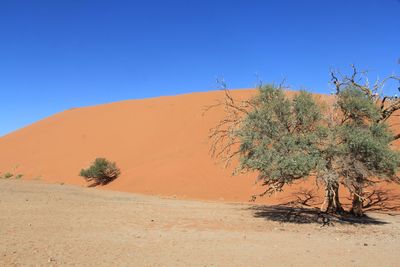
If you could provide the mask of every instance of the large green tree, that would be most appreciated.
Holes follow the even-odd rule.
[[[391,132],[386,120],[400,108],[400,100],[379,96],[376,92],[383,83],[375,83],[373,90],[366,86],[355,82],[356,72],[355,67],[353,76],[340,79],[332,73],[332,79],[337,90],[333,97],[335,103],[326,110],[308,93],[300,92],[293,97],[288,97],[281,88],[268,85],[259,87],[257,95],[249,100],[235,100],[227,89],[225,92],[225,99],[217,104],[225,109],[226,115],[211,131],[212,144],[211,148],[212,154],[229,164],[234,157],[238,158],[237,172],[258,172],[258,178],[265,187],[264,195],[283,190],[284,186],[297,180],[314,177],[325,187],[325,198],[321,209],[326,212],[335,213],[343,212],[339,197],[339,186],[343,183],[353,196],[351,212],[359,216],[363,215],[363,188],[379,180],[399,182],[396,173],[400,163],[399,153],[390,144],[400,136]]]
[[[257,172],[259,180],[266,189],[260,196],[271,194],[283,190],[284,186],[300,179],[316,178],[319,182],[323,182],[326,190],[325,200],[322,210],[332,212],[342,212],[338,193],[339,181],[338,174],[331,168],[333,147],[330,127],[320,104],[315,101],[311,94],[304,91],[300,92],[293,97],[288,97],[281,87],[276,87],[272,85],[259,86],[257,95],[249,100],[238,101],[233,98],[228,90],[225,90],[225,99],[216,105],[225,107],[226,115],[215,128],[211,129],[212,144],[211,148],[212,154],[228,163],[234,158],[238,157],[238,165],[235,172]]]
[[[358,72],[356,68],[352,65],[353,73],[349,76],[338,76],[332,72],[332,80],[336,90],[335,95],[336,102],[335,109],[337,113],[334,130],[337,134],[335,155],[336,161],[335,168],[342,182],[349,190],[353,197],[351,212],[358,216],[363,216],[364,188],[383,180],[389,182],[400,182],[397,175],[400,164],[400,153],[393,148],[392,142],[400,138],[400,133],[395,133],[391,131],[388,121],[391,117],[395,118],[396,113],[400,108],[400,98],[383,95],[383,87],[387,81],[400,81],[399,77],[392,75],[371,85],[366,76],[365,72]]]

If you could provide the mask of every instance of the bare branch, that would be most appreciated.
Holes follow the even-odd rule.
[[[215,104],[205,107],[203,115],[207,112],[214,109],[222,109],[226,115],[218,122],[216,126],[210,129],[209,136],[211,143],[210,152],[211,156],[225,163],[225,168],[230,164],[232,160],[240,154],[238,147],[240,143],[236,135],[236,131],[240,128],[243,118],[248,114],[250,109],[256,108],[255,104],[250,100],[236,100],[228,89],[224,88],[224,98],[217,100]]]

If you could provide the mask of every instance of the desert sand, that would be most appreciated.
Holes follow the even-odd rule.
[[[70,185],[48,184],[38,181],[0,180],[0,266],[399,266],[398,252],[400,248],[400,217],[380,214],[369,214],[373,219],[373,224],[347,224],[334,222],[329,226],[323,226],[319,223],[285,223],[278,220],[274,221],[279,216],[269,216],[268,207],[247,204],[181,200],[127,193],[107,191]]]
[[[222,91],[207,92],[139,100],[131,100],[89,107],[71,109],[57,114],[0,138],[0,172],[5,173],[22,174],[24,179],[39,179],[47,182],[86,185],[85,180],[78,176],[80,170],[86,167],[97,157],[104,157],[116,162],[121,169],[122,174],[119,178],[103,188],[113,190],[146,194],[177,197],[181,199],[195,199],[246,202],[255,194],[261,191],[260,185],[255,184],[255,174],[231,177],[233,167],[226,169],[209,155],[210,142],[208,138],[209,131],[224,114],[222,109],[214,109],[204,114],[204,108],[213,104],[224,96]],[[316,187],[313,180],[287,187],[284,192],[271,197],[257,200],[266,203],[282,203],[301,187],[305,188]],[[245,90],[232,90],[233,97],[240,99],[248,98],[255,94],[254,88]],[[326,95],[314,95],[321,101],[331,102],[331,98]],[[397,192],[400,186],[389,186]],[[289,90],[287,94],[294,94]]]

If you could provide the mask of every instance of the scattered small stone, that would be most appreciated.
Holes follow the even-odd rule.
[[[154,222],[153,218],[151,221],[152,222]]]
[[[28,225],[29,226],[31,226],[30,222]]]
[[[368,244],[366,243],[362,244],[365,246],[368,246]]]
[[[49,263],[55,261],[55,259],[53,258],[49,258],[48,261]]]

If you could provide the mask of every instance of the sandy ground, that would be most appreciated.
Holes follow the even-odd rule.
[[[236,204],[200,201],[189,201],[102,190],[69,185],[47,184],[40,181],[0,180],[0,266],[399,266],[400,258],[398,252],[400,248],[400,216],[376,214],[369,214],[376,223],[368,224],[355,224],[334,222],[329,226],[324,226],[320,223],[295,223],[281,222],[277,216],[268,213],[268,207],[258,205]]]

